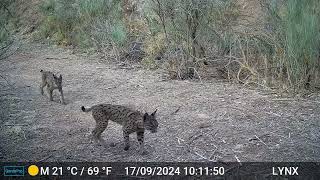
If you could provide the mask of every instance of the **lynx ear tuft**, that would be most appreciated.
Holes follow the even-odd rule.
[[[59,79],[62,79],[62,75],[60,73]]]
[[[40,71],[41,72],[43,72],[42,68]]]
[[[157,109],[150,115],[154,116],[156,114],[157,110]]]
[[[145,113],[143,117],[144,122],[145,121],[149,115],[147,114],[149,113]]]
[[[84,106],[81,106],[81,109],[84,113],[85,111],[86,110]]]

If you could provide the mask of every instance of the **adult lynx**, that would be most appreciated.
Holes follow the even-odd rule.
[[[143,155],[145,153],[144,148],[144,133],[145,129],[150,131],[153,133],[157,132],[158,124],[156,117],[156,110],[151,114],[146,113],[144,114],[138,111],[132,109],[125,106],[108,104],[99,104],[89,108],[81,107],[82,111],[87,112],[92,111],[92,115],[96,122],[95,128],[92,132],[93,137],[98,140],[101,140],[101,133],[107,128],[109,120],[117,123],[122,125],[123,134],[124,138],[125,145],[124,150],[128,150],[130,146],[129,143],[129,134],[136,132],[137,136],[140,146],[140,151]]]

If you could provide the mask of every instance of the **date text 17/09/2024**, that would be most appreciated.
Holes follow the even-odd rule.
[[[126,175],[137,176],[162,176],[189,175],[193,176],[194,175],[204,175],[223,176],[225,172],[225,168],[223,167],[174,167],[170,166],[166,167],[125,167]]]

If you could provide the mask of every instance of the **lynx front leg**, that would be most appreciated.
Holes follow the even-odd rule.
[[[124,150],[127,151],[128,150],[130,146],[129,141],[129,133],[127,131],[123,131],[124,140],[125,144]]]
[[[41,95],[44,95],[44,93],[43,89],[46,85],[46,83],[42,82],[41,86],[40,84],[40,89]]]
[[[50,101],[53,101],[53,89],[49,87],[47,89],[49,96]]]
[[[141,155],[145,155],[146,153],[145,149],[144,148],[144,131],[138,131],[137,133],[137,137],[140,147],[139,151]]]
[[[63,92],[62,88],[60,91],[59,89],[61,97],[60,99],[60,102],[63,104],[65,104]]]
[[[42,80],[40,87],[40,91],[43,96],[44,93],[43,88],[47,85],[46,78],[44,74],[42,73],[41,81]]]

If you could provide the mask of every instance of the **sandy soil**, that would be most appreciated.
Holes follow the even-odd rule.
[[[1,124],[0,139],[0,161],[156,161],[225,161],[320,161],[320,98],[317,94],[306,99],[296,98],[281,98],[263,91],[246,89],[238,85],[215,81],[200,83],[196,81],[190,81],[164,80],[159,71],[149,71],[138,67],[130,68],[125,68],[98,57],[72,53],[72,51],[46,45],[24,41],[15,44],[20,47],[15,54],[6,59],[1,61],[0,72],[0,112]],[[138,155],[138,143],[134,134],[131,138],[131,149],[126,152],[123,148],[121,126],[111,122],[103,135],[107,145],[102,147],[90,140],[90,133],[94,126],[94,121],[90,113],[84,113],[80,111],[81,105],[90,106],[99,103],[107,103],[122,104],[133,106],[141,111],[151,112],[158,107],[159,130],[157,134],[146,133],[145,140],[147,155]],[[40,69],[49,70],[63,74],[64,88],[64,93],[67,105],[59,105],[59,94],[55,91],[54,102],[50,102],[47,95],[42,97],[39,90],[40,78]],[[109,144],[115,143],[114,147]]]

